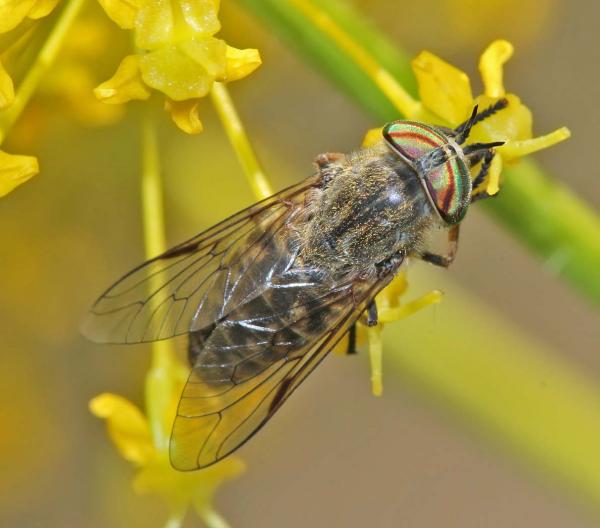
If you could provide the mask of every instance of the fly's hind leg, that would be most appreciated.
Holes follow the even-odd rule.
[[[346,352],[347,355],[352,355],[357,354],[357,339],[356,332],[357,334],[356,321],[350,328],[348,332],[348,346]]]
[[[428,252],[425,252],[420,255],[420,258],[425,261],[441,267],[448,267],[454,260],[458,249],[459,227],[458,224],[451,227],[448,231],[448,249],[445,255],[440,255]]]
[[[345,155],[341,153],[324,153],[319,155],[315,158],[314,162],[323,179],[323,182],[326,186],[341,170],[340,162],[344,159]]]

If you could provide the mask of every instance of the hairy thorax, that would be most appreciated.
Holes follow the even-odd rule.
[[[325,272],[336,273],[350,270],[365,273],[373,271],[376,265],[385,261],[399,252],[409,255],[419,249],[424,232],[437,222],[436,216],[423,191],[416,174],[381,142],[376,146],[351,153],[321,169],[325,183],[322,189],[316,192],[309,205],[310,216],[300,233],[302,255],[305,261]]]

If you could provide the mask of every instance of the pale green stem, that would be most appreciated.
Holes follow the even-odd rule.
[[[268,197],[273,194],[273,190],[258,161],[233,102],[226,87],[223,83],[215,82],[211,91],[211,98],[227,135],[243,168],[247,180],[256,198],[260,200]]]
[[[199,515],[207,528],[230,528],[230,526],[227,522],[219,513],[212,509],[208,508],[199,512]]]
[[[39,85],[40,81],[53,63],[73,22],[80,10],[85,0],[67,0],[57,20],[27,73],[18,87],[14,100],[10,107],[0,112],[0,145],[4,141],[8,132],[19,118],[27,104]]]
[[[184,519],[185,515],[185,508],[184,510],[172,512],[164,526],[164,528],[180,528],[183,524]]]
[[[152,117],[147,113],[142,120],[142,160],[141,193],[145,252],[148,259],[154,257],[166,250],[162,183],[156,126]],[[174,347],[170,341],[157,341],[152,344],[152,362],[146,378],[146,409],[153,436],[154,442],[158,450],[164,450],[168,449],[170,431],[166,427],[166,418],[173,392],[173,378],[170,374],[174,364]],[[158,277],[149,277],[150,290],[154,291],[160,284]]]

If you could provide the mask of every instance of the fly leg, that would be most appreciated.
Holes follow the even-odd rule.
[[[458,249],[459,225],[452,225],[448,231],[448,249],[445,255],[441,255],[425,252],[420,255],[420,258],[425,261],[441,267],[448,267],[454,260]]]
[[[395,274],[404,259],[404,253],[400,251],[384,261],[376,265],[377,274],[380,278],[384,278],[391,273]],[[366,308],[366,319],[363,314],[361,321],[369,327],[377,326],[378,322],[378,312],[375,299],[373,299]]]
[[[341,153],[324,153],[319,155],[315,158],[314,162],[323,179],[323,182],[326,186],[341,170],[340,161],[346,156]]]
[[[374,298],[370,303],[367,308],[367,326],[372,327],[377,325],[378,321],[378,315],[377,306]]]
[[[353,323],[348,332],[348,345],[346,353],[348,355],[352,355],[357,354],[356,331],[357,333],[356,323]]]

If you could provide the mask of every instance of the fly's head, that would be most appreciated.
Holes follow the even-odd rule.
[[[386,125],[383,130],[383,136],[387,144],[413,171],[418,178],[431,205],[445,224],[451,225],[459,223],[464,217],[471,201],[472,185],[470,167],[483,159],[494,147],[502,145],[504,142],[478,143],[464,146],[472,126],[507,106],[506,100],[500,100],[496,104],[480,113],[476,105],[470,118],[454,130],[442,128],[411,121],[395,121]]]

